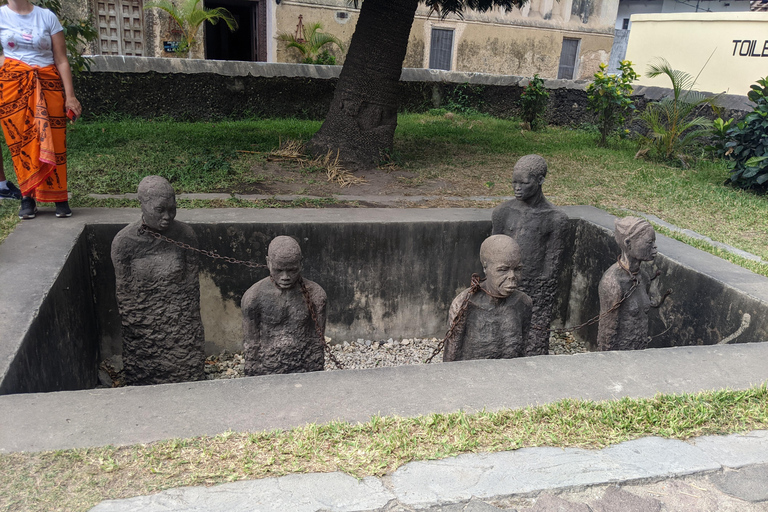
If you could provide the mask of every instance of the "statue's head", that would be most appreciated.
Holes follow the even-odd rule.
[[[506,297],[512,294],[517,287],[517,275],[521,269],[521,252],[519,246],[510,236],[500,234],[491,236],[482,243],[480,250],[480,258],[486,278],[485,288],[491,295],[499,297]]]
[[[152,175],[143,178],[138,187],[138,198],[141,204],[143,222],[151,228],[157,231],[163,231],[169,227],[174,221],[176,214],[176,202],[175,193],[170,183],[164,177]]]
[[[537,195],[541,189],[543,183],[547,173],[547,164],[543,157],[534,154],[530,154],[522,157],[517,161],[513,169],[512,182],[516,200],[526,201]]]
[[[302,255],[300,247],[296,240],[288,236],[278,236],[272,240],[268,247],[267,264],[272,279],[276,286],[281,289],[290,289],[297,283],[300,277],[302,268]]]
[[[623,254],[636,260],[641,261],[650,261],[654,259],[657,253],[655,232],[652,226],[647,220],[637,217],[630,216],[615,220],[615,227],[614,236]]]

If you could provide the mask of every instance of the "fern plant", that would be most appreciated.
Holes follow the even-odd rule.
[[[645,111],[638,117],[646,126],[648,133],[640,138],[641,154],[647,154],[653,158],[661,160],[678,160],[685,167],[689,158],[688,151],[702,137],[709,134],[713,121],[697,114],[702,107],[709,106],[716,110],[716,96],[707,96],[700,92],[693,90],[696,80],[693,76],[683,71],[673,69],[665,59],[660,59],[659,63],[650,65],[647,73],[648,77],[667,76],[671,82],[672,95],[647,105]]]
[[[278,35],[278,40],[286,42],[286,47],[295,49],[300,53],[303,58],[302,63],[309,64],[335,64],[335,56],[332,63],[331,63],[329,57],[334,57],[323,47],[330,44],[338,46],[341,51],[345,51],[341,40],[329,33],[322,32],[323,28],[320,22],[303,25],[303,39],[297,39],[294,34],[288,33],[282,33]]]
[[[209,9],[200,6],[201,0],[179,0],[177,4],[169,0],[158,0],[145,4],[144,9],[159,9],[167,13],[181,29],[183,39],[176,51],[181,54],[186,54],[191,57],[190,51],[197,45],[197,34],[201,25],[207,21],[213,24],[223,20],[231,31],[235,31],[238,26],[236,21],[229,11],[222,7]]]

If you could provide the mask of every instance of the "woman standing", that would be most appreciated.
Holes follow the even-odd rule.
[[[0,70],[0,121],[12,159],[22,197],[19,215],[20,219],[33,219],[37,211],[36,201],[56,203],[56,217],[70,217],[72,213],[68,205],[66,174],[66,124],[68,116],[73,119],[81,115],[81,106],[74,93],[71,70],[66,53],[66,45],[62,25],[51,11],[31,4],[29,0],[8,0],[8,4],[0,7],[0,40],[4,55],[4,61]]]

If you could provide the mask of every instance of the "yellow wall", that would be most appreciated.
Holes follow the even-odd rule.
[[[463,20],[454,15],[443,19],[420,6],[411,31],[404,67],[428,68],[432,27],[454,29],[452,71],[531,76],[537,73],[545,78],[556,78],[563,38],[581,39],[576,78],[590,78],[601,62],[607,62],[612,42],[618,0],[591,0],[591,10],[586,24],[579,15],[573,13],[565,19],[564,13],[570,11],[573,0],[532,0],[530,6],[508,12],[496,9],[482,13],[466,10]],[[304,24],[320,21],[326,31],[341,39],[348,49],[359,11],[347,7],[346,0],[283,0],[275,12],[277,33],[294,33],[301,13]],[[277,62],[300,62],[298,52],[285,48],[285,43],[277,42],[275,56]],[[339,23],[336,13],[343,11],[350,13],[346,23]],[[331,51],[337,58],[337,64],[343,64],[343,55],[334,47]]]
[[[659,57],[665,58],[673,69],[678,69],[695,76],[701,71],[695,87],[699,91],[745,95],[756,80],[768,75],[768,13],[744,12],[738,13],[660,14],[633,15],[626,57],[641,76],[636,84],[669,87],[669,79],[665,77],[650,78],[646,76],[648,65],[657,62]],[[735,43],[734,40],[754,41],[750,44]]]

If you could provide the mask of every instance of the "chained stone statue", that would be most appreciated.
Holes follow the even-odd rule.
[[[641,268],[641,262],[653,260],[657,254],[655,232],[649,221],[636,217],[626,217],[615,221],[614,236],[621,250],[621,254],[617,262],[605,272],[599,284],[600,311],[601,315],[598,327],[598,349],[602,351],[611,350],[634,350],[647,348],[650,340],[649,333],[648,313],[652,304],[649,296],[651,279],[646,271]]]
[[[116,235],[112,243],[111,258],[115,269],[117,300],[122,322],[124,372],[127,384],[141,385],[199,380],[204,378],[204,333],[200,313],[199,266],[196,253],[156,239],[142,229],[158,232],[175,240],[197,246],[197,238],[188,224],[175,220],[176,202],[174,190],[167,180],[159,176],[147,176],[139,183],[138,192],[142,213],[142,219],[127,226]]]
[[[449,312],[449,325],[455,326],[445,345],[443,357],[444,361],[512,358],[525,356],[532,311],[531,299],[517,288],[517,278],[521,269],[520,247],[513,239],[505,235],[493,235],[483,242],[480,249],[480,258],[485,274],[485,278],[459,294],[452,303]]]
[[[245,373],[249,375],[259,375],[319,371],[324,369],[324,336],[326,317],[326,293],[317,283],[301,278],[302,254],[299,245],[292,237],[278,236],[269,244],[267,260],[270,276],[259,281],[248,289],[242,299],[241,306],[243,317]]]
[[[509,235],[519,244],[523,257],[523,265],[518,277],[519,289],[532,298],[533,306],[532,324],[540,328],[530,330],[526,355],[549,354],[549,334],[547,330],[551,325],[553,307],[558,285],[558,278],[562,265],[568,218],[565,213],[550,203],[543,195],[542,187],[547,171],[547,163],[541,156],[532,154],[521,157],[514,166],[512,176],[515,198],[501,204],[494,209],[492,216],[492,233]]]

